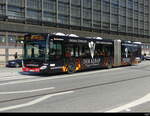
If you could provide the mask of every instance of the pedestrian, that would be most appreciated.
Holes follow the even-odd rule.
[[[18,57],[17,51],[14,55],[14,58],[17,59]]]

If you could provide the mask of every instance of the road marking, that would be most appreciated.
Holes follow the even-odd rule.
[[[118,70],[123,69],[125,68],[116,68],[114,69],[108,69],[104,70],[96,71],[89,72],[77,73],[70,75],[61,76],[57,77],[56,76],[47,78],[42,79],[44,78],[40,79],[42,78],[38,79],[33,79],[22,81],[16,81],[4,83],[0,84],[0,86],[9,85],[15,84],[28,83],[40,81],[52,80],[56,79],[60,79],[68,77],[81,76],[92,74],[102,72],[106,72]]]
[[[18,79],[16,80],[29,79],[33,79],[38,77],[6,77],[4,78],[0,78],[0,81],[10,81],[15,80]],[[20,75],[19,74],[19,76],[20,76]]]
[[[132,110],[130,109],[125,109],[125,111],[130,112]]]
[[[147,94],[147,95],[139,99],[129,103],[125,105],[121,106],[117,108],[111,109],[113,110],[105,111],[108,112],[120,112],[127,109],[140,105],[150,101],[150,94]]]
[[[33,90],[20,91],[16,91],[6,92],[0,92],[0,95],[9,94],[14,94],[27,93],[35,92],[48,90],[56,88],[54,87],[48,87],[50,88],[45,88]]]
[[[4,111],[16,109],[25,107],[29,106],[34,105],[43,101],[54,96],[56,96],[68,94],[74,93],[74,91],[67,91],[69,92],[64,92],[55,94],[47,95],[40,98],[34,100],[27,103],[16,105],[11,106],[2,108],[0,108],[0,112],[4,112]]]

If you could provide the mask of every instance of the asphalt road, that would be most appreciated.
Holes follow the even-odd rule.
[[[11,68],[0,68],[0,112],[150,112],[150,61],[144,61],[139,64],[134,66],[122,67],[110,69],[105,69],[90,71],[81,72],[73,74],[47,75],[41,75],[27,74],[21,73],[21,69]]]

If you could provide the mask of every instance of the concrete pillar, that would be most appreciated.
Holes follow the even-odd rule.
[[[8,41],[8,32],[6,32],[5,35],[6,42],[5,53],[5,61],[6,63],[9,59],[9,54]]]

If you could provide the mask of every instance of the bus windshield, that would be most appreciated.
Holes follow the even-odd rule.
[[[25,59],[32,59],[45,60],[45,59],[47,55],[46,56],[47,51],[46,42],[45,40],[41,40],[35,41],[36,40],[32,41],[28,41],[26,42],[25,51],[25,57],[24,55]]]

